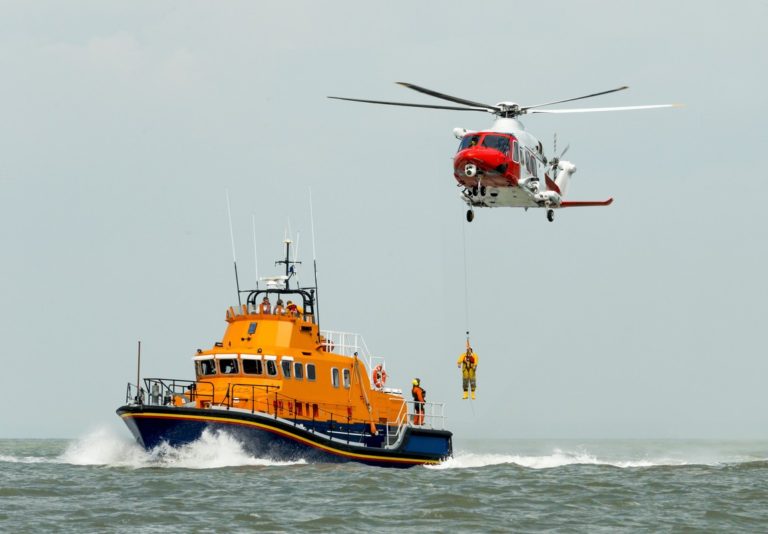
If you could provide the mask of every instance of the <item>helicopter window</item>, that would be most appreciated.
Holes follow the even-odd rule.
[[[219,369],[221,373],[226,374],[237,374],[238,370],[237,359],[219,359]]]
[[[314,364],[307,364],[306,367],[306,371],[307,379],[311,381],[313,381],[316,379],[315,366]]]
[[[338,388],[339,386],[339,371],[336,367],[331,369],[332,375],[332,384],[334,388]]]
[[[512,151],[512,155],[513,161],[518,162],[519,162],[520,158],[519,157],[519,147],[517,142],[515,139],[512,144],[513,149]]]
[[[483,138],[482,145],[485,147],[497,150],[503,153],[507,153],[509,150],[509,138],[504,136],[494,135],[487,135]]]
[[[299,380],[303,379],[304,373],[304,369],[302,364],[298,362],[297,361],[294,365],[294,378],[298,380]]]
[[[480,136],[475,134],[471,134],[473,135],[468,135],[463,138],[460,144],[458,151],[464,150],[475,146],[478,144]]]
[[[291,361],[285,360],[281,360],[281,364],[283,375],[286,378],[291,378]]]
[[[263,374],[263,362],[259,359],[247,359],[243,358],[242,362],[243,368],[243,372],[246,374],[254,374],[259,375]]]

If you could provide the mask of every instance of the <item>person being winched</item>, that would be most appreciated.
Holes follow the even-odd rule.
[[[415,378],[412,382],[412,393],[414,405],[413,425],[424,425],[424,407],[426,395],[426,391],[420,386],[420,378]]]
[[[471,386],[471,397],[474,401],[476,398],[476,371],[478,363],[478,356],[468,344],[466,351],[461,354],[457,361],[457,366],[461,368],[462,370],[463,399],[467,399],[469,395],[469,390]]]

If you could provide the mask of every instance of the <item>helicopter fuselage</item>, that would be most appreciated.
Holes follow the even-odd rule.
[[[499,118],[490,129],[481,131],[454,130],[455,135],[462,139],[454,160],[454,177],[463,189],[462,194],[468,205],[480,207],[545,207],[559,206],[561,193],[548,173],[541,143],[524,129],[523,123],[511,118]],[[549,190],[552,194],[540,195]]]

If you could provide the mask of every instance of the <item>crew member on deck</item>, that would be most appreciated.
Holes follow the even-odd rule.
[[[284,313],[284,309],[283,302],[282,300],[278,298],[276,305],[274,309],[274,314],[277,315],[283,315]]]
[[[292,316],[297,316],[299,315],[298,306],[290,300],[288,300],[286,309],[288,314]]]
[[[415,378],[412,382],[413,385],[412,390],[412,394],[414,402],[414,411],[413,424],[419,426],[424,424],[424,407],[426,392],[420,385],[420,378]]]
[[[271,304],[268,297],[266,296],[265,296],[262,301],[259,307],[259,313],[262,314],[270,314],[271,312]]]
[[[476,370],[478,363],[478,356],[468,344],[466,351],[460,355],[457,361],[457,366],[462,369],[462,373],[463,399],[467,399],[469,387],[471,386],[471,396],[472,400],[475,400],[476,388]]]

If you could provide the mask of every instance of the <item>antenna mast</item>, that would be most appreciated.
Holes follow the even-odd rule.
[[[229,226],[231,239],[231,243],[233,255],[234,270],[235,274],[237,294],[238,301],[238,305],[241,305],[241,300],[239,282],[236,261],[235,246],[233,230],[231,212],[230,199],[228,189],[225,189],[227,203]]]
[[[285,264],[285,289],[290,289],[290,285],[289,282],[291,277],[296,274],[296,270],[294,266],[301,263],[301,262],[295,260],[295,254],[293,261],[291,258],[291,250],[290,250],[292,242],[288,237],[284,241],[286,247],[285,252],[285,260],[280,260],[275,262],[276,265]]]

